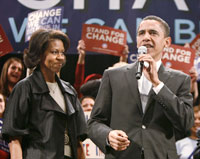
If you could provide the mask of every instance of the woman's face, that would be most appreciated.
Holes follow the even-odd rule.
[[[5,101],[2,94],[0,94],[0,115],[2,115],[5,109]]]
[[[12,62],[8,68],[7,77],[9,83],[15,84],[21,79],[22,71],[22,64],[20,62],[16,61],[15,61],[13,62]]]
[[[194,117],[195,121],[194,119],[194,124],[192,128],[191,129],[192,132],[196,134],[197,130],[199,130],[200,128],[200,111],[196,112],[194,112]]]
[[[60,72],[61,69],[65,62],[65,54],[64,56],[65,51],[64,46],[62,41],[58,39],[53,39],[55,40],[50,41],[49,45],[47,49],[44,54],[44,56],[41,62],[41,66],[43,70],[45,70],[46,73],[56,73]]]

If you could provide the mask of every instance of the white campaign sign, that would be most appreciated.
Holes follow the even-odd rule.
[[[104,159],[105,156],[103,152],[89,139],[86,139],[83,143],[84,152],[85,152],[86,159]],[[90,117],[91,112],[85,112],[84,111],[86,120],[88,120]]]

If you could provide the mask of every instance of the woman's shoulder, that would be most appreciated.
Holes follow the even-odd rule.
[[[60,81],[65,90],[66,91],[71,94],[77,95],[77,93],[75,89],[70,83],[65,81],[61,79],[60,80]]]

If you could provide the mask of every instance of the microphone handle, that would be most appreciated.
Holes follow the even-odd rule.
[[[141,77],[144,64],[143,60],[142,62],[141,60],[139,63],[138,61],[138,65],[136,74],[136,78],[138,81]]]

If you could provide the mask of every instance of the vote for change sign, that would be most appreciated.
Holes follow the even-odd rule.
[[[167,67],[170,67],[174,69],[180,70],[188,74],[189,74],[189,70],[190,70],[193,65],[194,67],[195,50],[193,49],[187,48],[177,45],[172,44],[170,47],[164,49],[162,59],[163,64]]]
[[[28,14],[28,20],[26,28],[26,32],[25,41],[29,41],[32,34],[32,33],[41,28],[49,29],[53,29],[60,30],[61,26],[62,19],[63,15],[63,7],[55,7],[53,8],[42,10],[35,11]]]
[[[13,50],[12,46],[5,33],[1,25],[0,26],[0,57],[9,53],[13,51]]]
[[[95,24],[83,24],[82,31],[82,39],[84,40],[86,47],[86,51],[96,52],[101,53],[108,54],[112,55],[119,56],[122,54],[127,37],[126,32],[118,29],[114,29],[110,27],[97,25]]]

